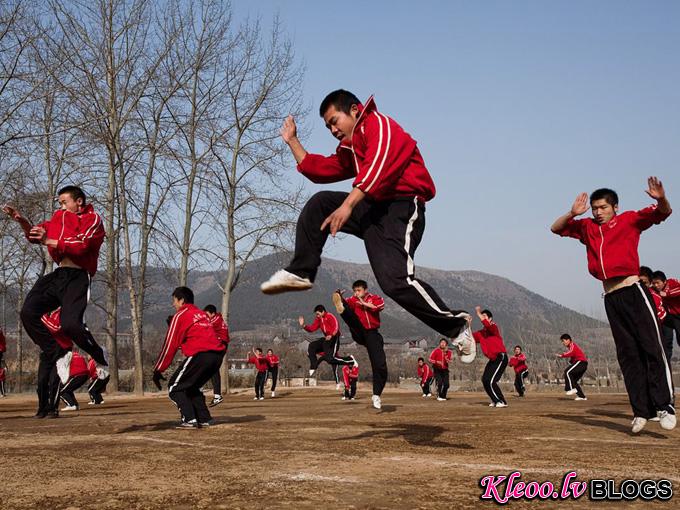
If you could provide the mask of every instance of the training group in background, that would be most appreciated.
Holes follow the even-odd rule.
[[[529,366],[521,345],[515,346],[510,358],[491,310],[477,306],[473,314],[445,303],[431,286],[416,275],[415,254],[424,233],[426,204],[435,197],[436,188],[415,140],[393,119],[379,111],[373,96],[364,102],[341,88],[326,95],[318,111],[330,133],[339,142],[335,153],[327,156],[307,152],[298,137],[295,118],[286,118],[279,133],[297,163],[297,171],[314,183],[327,184],[352,179],[350,192],[322,191],[313,195],[303,208],[296,225],[295,247],[291,262],[260,285],[261,292],[270,295],[313,288],[326,240],[340,232],[362,238],[373,273],[382,293],[443,337],[428,359],[418,358],[417,372],[424,397],[430,397],[434,381],[437,401],[446,401],[449,384],[449,367],[455,356],[465,364],[476,358],[477,343],[487,361],[481,380],[492,408],[505,408],[509,404],[498,383],[509,364],[515,370],[515,391],[523,398]],[[639,264],[638,248],[641,232],[663,222],[672,212],[661,180],[649,176],[646,193],[655,203],[640,210],[619,211],[619,198],[612,189],[604,188],[578,195],[568,212],[556,219],[550,229],[559,236],[575,238],[585,245],[589,273],[603,284],[605,307],[632,411],[632,433],[638,433],[652,420],[668,431],[677,426],[670,363],[674,334],[680,340],[680,282]],[[82,321],[105,232],[101,220],[79,186],[67,186],[58,191],[60,209],[47,221],[34,225],[11,204],[2,208],[24,231],[27,241],[44,245],[58,268],[38,280],[27,296],[20,315],[25,330],[40,349],[37,387],[38,401],[37,418],[58,417],[58,400],[64,400],[66,410],[79,409],[73,392],[89,379],[91,404],[100,404],[108,376],[107,356]],[[202,428],[213,422],[201,388],[211,379],[215,391],[211,406],[221,403],[219,369],[229,344],[228,327],[213,305],[197,308],[191,288],[178,287],[170,294],[175,312],[169,319],[167,334],[153,371],[152,381],[159,388],[179,349],[185,358],[167,381],[168,395],[180,411],[179,428]],[[384,298],[369,290],[365,279],[353,281],[351,296],[339,289],[330,296],[334,308],[356,344],[366,347],[372,375],[372,406],[380,410],[388,369],[380,327]],[[319,332],[319,338],[309,344],[309,377],[313,376],[321,362],[329,363],[344,400],[355,400],[359,367],[355,357],[341,351],[340,321],[321,304],[315,305],[311,323],[300,315],[298,324],[308,332]],[[583,351],[566,332],[559,337],[566,350],[555,355],[570,360],[564,374],[565,392],[579,401],[588,399],[579,383],[589,364]],[[246,360],[256,368],[255,399],[264,400],[266,380],[272,378],[271,397],[275,396],[279,360],[270,349],[266,354],[257,346]],[[89,356],[89,365],[73,350],[75,346]],[[474,317],[482,327],[473,332]],[[590,209],[593,216],[578,219]]]

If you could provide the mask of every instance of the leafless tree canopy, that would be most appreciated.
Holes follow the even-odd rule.
[[[48,0],[47,2],[0,2],[0,184],[4,201],[14,204],[33,222],[51,215],[57,190],[65,184],[81,185],[104,219],[107,235],[96,280],[106,288],[104,301],[92,303],[106,314],[101,341],[107,343],[112,369],[112,389],[118,389],[118,367],[134,369],[134,390],[144,391],[144,316],[148,269],[162,267],[172,270],[178,284],[185,284],[192,269],[225,269],[225,280],[215,283],[222,291],[222,312],[228,319],[230,294],[238,283],[240,271],[256,255],[287,243],[302,197],[301,191],[287,181],[278,129],[286,114],[304,115],[301,93],[304,70],[279,20],[246,19],[236,22],[230,4],[220,0],[179,1],[127,0]],[[11,326],[21,344],[17,313],[23,297],[38,276],[52,269],[52,263],[41,249],[26,243],[18,227],[4,218],[0,219],[0,326]],[[122,334],[131,337],[131,360],[119,360],[118,339]],[[130,317],[131,331],[118,331],[120,314]]]

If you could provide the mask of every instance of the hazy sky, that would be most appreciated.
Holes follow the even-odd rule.
[[[568,210],[577,193],[605,186],[619,191],[622,210],[642,207],[652,202],[644,192],[647,175],[659,175],[677,212],[667,221],[643,234],[640,251],[643,263],[680,277],[680,2],[561,1],[450,2],[446,1],[334,2],[278,0],[252,2],[237,0],[232,4],[237,15],[260,14],[267,23],[277,11],[307,67],[304,96],[313,110],[308,124],[314,129],[305,147],[312,152],[332,153],[336,144],[315,112],[326,93],[342,86],[362,98],[375,94],[378,108],[396,120],[416,139],[439,192],[428,205],[426,234],[416,256],[417,265],[456,270],[472,269],[505,276],[561,304],[602,318],[601,285],[587,273],[584,247],[575,240],[559,238],[548,231],[553,219]],[[327,256],[357,262],[367,261],[361,241],[345,239],[328,244]],[[333,185],[332,189],[349,190],[349,181]],[[295,172],[292,156],[289,172]]]

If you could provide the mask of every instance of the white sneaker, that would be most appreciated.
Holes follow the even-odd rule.
[[[495,402],[491,402],[488,406],[491,407],[496,407],[497,404]]]
[[[343,313],[345,309],[342,297],[340,291],[337,291],[332,294],[332,301],[335,307],[338,314],[342,314]]]
[[[62,412],[69,411],[74,411],[78,410],[78,407],[74,405],[67,405],[61,409]]]
[[[586,401],[588,400],[587,397],[580,397],[578,396],[573,400],[578,401]]]
[[[637,434],[642,431],[645,426],[647,422],[647,419],[640,417],[634,417],[633,421],[632,422],[632,433]]]
[[[381,409],[381,397],[377,395],[373,395],[372,398],[372,404],[375,409]]]
[[[476,343],[472,334],[469,323],[468,323],[455,339],[452,340],[452,344],[457,347],[460,358],[463,363],[470,363],[475,360],[476,352]]]
[[[445,398],[437,397],[437,401],[446,401],[447,399]]]
[[[97,376],[98,379],[103,380],[109,377],[109,371],[108,366],[100,365],[101,364],[96,364],[96,368]]]
[[[336,389],[337,391],[341,390],[342,386],[340,383],[336,383]]]
[[[503,408],[508,407],[508,404],[503,402],[499,402],[495,404],[496,409],[497,408]]]
[[[647,421],[654,422],[660,422],[660,419],[658,415],[656,416],[651,418]]]
[[[274,398],[275,397],[275,393],[273,390],[271,393],[271,397]]]
[[[69,378],[70,374],[70,366],[73,354],[72,351],[67,351],[63,356],[56,361],[56,366],[57,372],[62,384],[66,384]]]
[[[259,400],[264,400],[264,397],[259,397]]]
[[[661,411],[657,411],[657,415],[659,419],[661,427],[666,430],[673,430],[676,426],[677,422],[676,415],[672,414],[665,410]]]
[[[291,291],[301,291],[310,289],[314,286],[309,279],[301,277],[282,269],[275,273],[266,281],[261,284],[260,289],[264,294],[276,294]]]
[[[346,399],[346,397],[344,396],[340,399],[343,401],[347,400]]]
[[[429,394],[425,395],[425,397],[432,397],[432,394],[431,393],[427,393]]]
[[[97,404],[93,401],[91,401],[87,403],[89,404],[87,405],[95,405]]]
[[[256,401],[260,399],[258,397],[254,397],[254,398],[252,399]]]
[[[576,389],[572,389],[565,392],[569,396],[577,394],[578,391]]]
[[[424,398],[428,396],[425,394],[420,395]]]
[[[316,370],[312,369],[310,369],[309,372],[309,377],[313,377],[313,374],[314,376]]]

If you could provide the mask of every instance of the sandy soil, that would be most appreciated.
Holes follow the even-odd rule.
[[[558,485],[567,471],[574,470],[581,481],[593,478],[672,480],[674,487],[680,487],[680,429],[668,433],[652,422],[639,437],[629,434],[631,418],[625,394],[590,395],[587,402],[577,402],[560,394],[530,393],[523,399],[511,397],[508,409],[489,408],[484,394],[454,393],[446,403],[421,398],[417,392],[386,390],[382,412],[371,409],[369,389],[360,389],[358,401],[343,402],[332,388],[280,389],[276,398],[253,402],[251,392],[232,395],[212,410],[217,425],[202,430],[177,430],[178,412],[165,395],[107,397],[103,407],[83,406],[83,410],[51,420],[31,419],[36,401],[31,396],[12,396],[0,401],[0,500],[2,509],[34,508],[79,509],[348,508],[495,508],[495,503],[480,500],[482,476],[522,471],[522,481],[551,481]],[[680,502],[602,502],[589,501],[587,493],[576,501],[511,501],[510,507],[575,508],[680,508]]]

